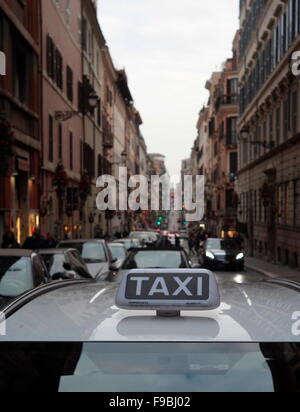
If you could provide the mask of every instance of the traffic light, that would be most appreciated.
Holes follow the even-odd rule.
[[[164,218],[161,216],[158,217],[157,226],[161,226],[163,222]]]

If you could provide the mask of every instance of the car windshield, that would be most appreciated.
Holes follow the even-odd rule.
[[[219,239],[211,239],[207,241],[207,248],[210,249],[217,249],[221,250],[232,249],[240,249],[240,247],[237,242],[233,239],[223,239],[225,240]]]
[[[110,245],[109,248],[111,252],[114,259],[119,259],[124,260],[126,257],[126,252],[124,248],[125,247],[114,245]]]
[[[126,240],[122,241],[122,242],[127,250],[128,250],[132,248],[137,248],[141,245],[140,244],[137,240],[131,239],[130,240]]]
[[[298,393],[300,389],[299,372],[300,345],[294,344],[260,344],[218,343],[214,344],[190,343],[91,343],[85,344],[76,343],[72,344],[26,344],[0,345],[0,391],[12,392],[22,388],[22,390],[39,392],[47,390],[53,392],[190,392],[285,392],[287,388]]]
[[[33,277],[31,259],[24,257],[0,257],[0,296],[5,297],[15,297],[20,295],[32,289],[34,285],[33,282]]]
[[[125,269],[137,269],[158,268],[175,269],[182,268],[186,268],[181,252],[175,251],[141,251],[132,253],[125,265]]]
[[[99,242],[73,243],[72,244],[71,242],[67,244],[67,247],[72,249],[76,249],[80,252],[81,256],[85,262],[86,263],[93,263],[106,262],[107,260],[103,244]]]
[[[151,236],[147,233],[141,232],[134,232],[130,234],[130,238],[135,239],[143,240],[148,241],[149,241],[150,237]]]
[[[42,256],[47,268],[50,275],[52,277],[57,274],[60,274],[65,272],[63,265],[65,261],[65,259],[63,254],[54,254],[56,255],[48,254],[44,254],[40,253],[41,257]]]

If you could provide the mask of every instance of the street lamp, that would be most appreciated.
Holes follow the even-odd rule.
[[[90,93],[89,97],[88,98],[88,102],[89,106],[91,109],[95,109],[97,107],[99,100],[99,98],[97,94],[95,93]]]
[[[249,134],[249,128],[245,126],[241,129],[240,134],[241,140],[246,141],[248,140]]]
[[[249,141],[249,137],[250,131],[248,127],[246,126],[245,126],[241,129],[240,133],[240,137],[242,141],[247,142],[252,145],[265,147],[263,148],[268,149],[274,149],[275,145],[275,142],[273,141],[268,142],[267,140],[261,141]]]
[[[56,111],[55,114],[55,120],[61,122],[67,121],[68,120],[80,114],[85,115],[91,110],[94,110],[97,106],[99,101],[99,97],[93,89],[88,80],[86,80],[83,87],[83,96],[82,109],[78,111]]]

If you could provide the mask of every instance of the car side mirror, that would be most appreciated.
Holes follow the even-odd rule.
[[[66,262],[63,264],[63,268],[67,271],[71,271],[72,270],[71,265],[70,263]]]
[[[118,271],[120,269],[121,265],[121,261],[119,261],[118,258],[115,262],[114,260],[110,266],[110,271]]]

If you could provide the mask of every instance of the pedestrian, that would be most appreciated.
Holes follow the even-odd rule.
[[[175,240],[175,247],[178,248],[181,246],[181,240],[179,235],[176,235]]]
[[[192,233],[189,237],[188,244],[189,242],[189,247],[191,254],[191,255],[195,255],[194,247],[195,243],[194,245],[194,239]]]
[[[45,244],[45,248],[51,249],[56,248],[57,244],[57,243],[52,235],[53,234],[47,233]]]
[[[35,229],[32,236],[27,238],[23,246],[23,249],[34,250],[45,249],[46,245],[46,241],[45,241],[44,237],[41,236],[40,229]]]
[[[19,248],[20,246],[16,240],[15,237],[14,233],[12,231],[8,231],[4,234],[3,239],[2,248],[7,249],[12,249]]]

